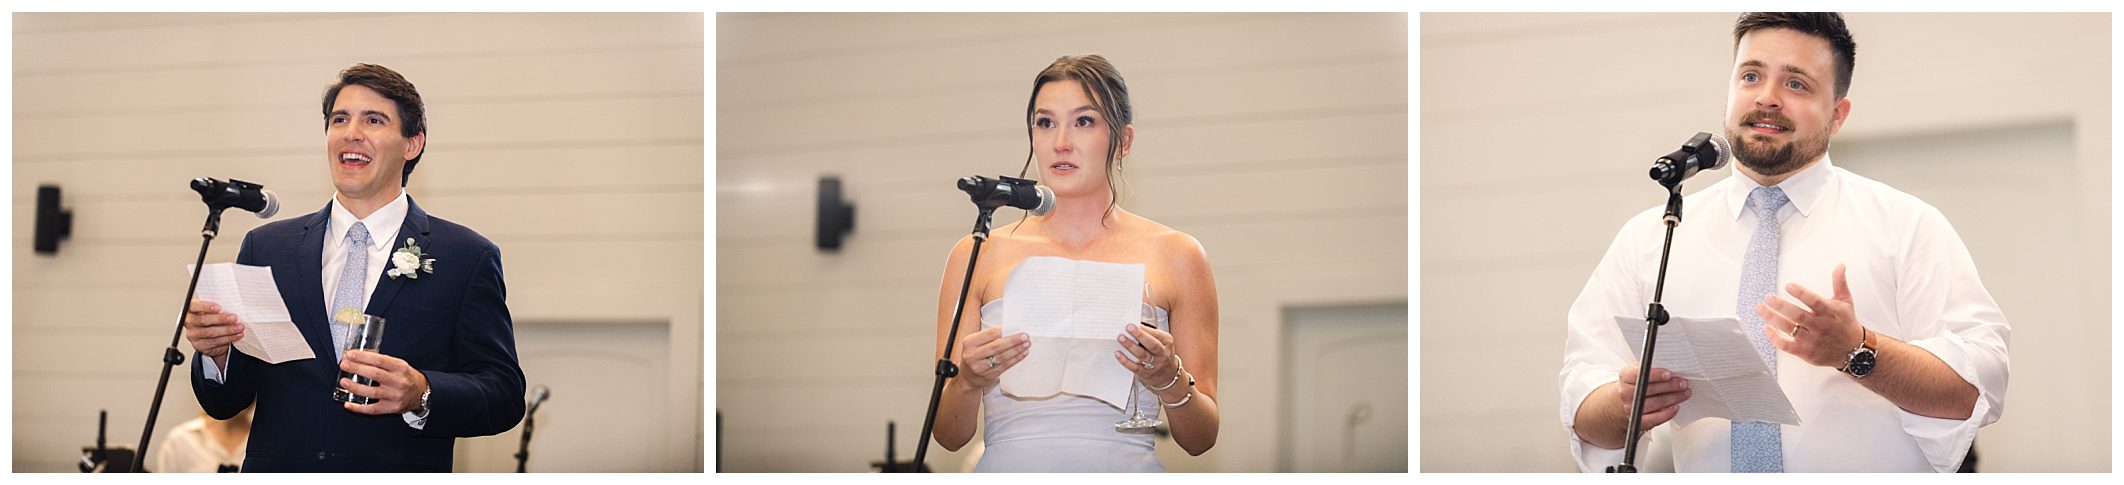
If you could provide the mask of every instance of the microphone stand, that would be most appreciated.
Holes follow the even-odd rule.
[[[979,211],[972,233],[974,241],[958,298],[950,328],[946,338],[944,351],[935,368],[935,378],[919,439],[919,445],[912,464],[919,470],[926,470],[926,454],[932,435],[933,427],[940,403],[941,393],[947,379],[958,375],[959,369],[951,360],[968,292],[982,245],[987,240],[992,213],[1005,202],[1001,200],[975,198]]]
[[[81,472],[86,473],[98,472],[105,466],[109,453],[106,443],[106,431],[108,414],[107,410],[99,410],[98,433],[95,447],[86,451],[78,466]]]
[[[149,442],[154,429],[170,376],[174,367],[184,362],[184,354],[178,350],[177,345],[183,334],[185,316],[189,311],[189,303],[194,297],[206,254],[211,243],[218,233],[222,212],[233,204],[215,200],[208,200],[208,214],[201,232],[202,242],[190,279],[170,345],[166,349],[162,360],[163,366],[137,450],[136,458],[133,462],[131,471],[137,473],[142,471],[142,464],[148,455]]]
[[[1665,227],[1665,234],[1653,297],[1646,314],[1646,328],[1640,365],[1628,418],[1623,460],[1620,464],[1607,467],[1606,471],[1610,473],[1637,473],[1635,461],[1638,442],[1642,435],[1642,413],[1646,397],[1646,383],[1649,379],[1659,328],[1669,321],[1669,315],[1662,303],[1663,289],[1674,232],[1681,219],[1683,198],[1680,193],[1680,180],[1661,179],[1660,183],[1667,188],[1668,196],[1663,223]]]
[[[516,473],[526,473],[526,464],[528,457],[528,446],[532,438],[533,431],[535,424],[534,419],[537,409],[537,405],[533,404],[525,415],[523,432],[521,433],[519,450],[514,456],[517,461]]]
[[[895,447],[896,426],[895,422],[888,420],[887,431],[887,440],[884,460],[871,462],[871,466],[885,473],[897,473],[910,472],[927,473],[931,471],[926,465],[919,465],[915,462],[903,462],[896,460]]]

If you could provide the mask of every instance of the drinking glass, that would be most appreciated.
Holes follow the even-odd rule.
[[[336,316],[332,324],[347,326],[347,343],[341,350],[342,357],[346,351],[359,350],[374,352],[379,350],[386,323],[385,318],[356,312],[350,309]],[[339,386],[334,380],[333,399],[342,402],[351,402],[355,404],[370,404],[377,401],[374,397],[356,395]],[[351,379],[358,384],[366,386],[373,386],[377,384],[373,379],[356,375],[342,370],[339,374],[340,378]]]
[[[1148,416],[1137,404],[1137,389],[1144,386],[1131,375],[1129,393],[1126,404],[1127,418],[1115,423],[1117,431],[1128,433],[1150,433],[1157,426],[1163,423],[1161,418],[1154,414]],[[1147,281],[1144,287],[1144,296],[1140,314],[1139,323],[1145,327],[1156,328],[1156,309],[1151,303],[1151,289]]]

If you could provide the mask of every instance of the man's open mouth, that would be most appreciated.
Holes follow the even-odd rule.
[[[367,156],[359,153],[351,152],[346,152],[341,154],[340,159],[340,163],[347,166],[360,167],[365,166],[373,161]]]

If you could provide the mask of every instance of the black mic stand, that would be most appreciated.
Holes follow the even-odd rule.
[[[98,431],[94,447],[83,447],[81,462],[77,464],[80,471],[84,473],[121,473],[134,471],[133,463],[139,459],[131,450],[123,448],[111,448],[106,446],[106,432],[108,416],[107,410],[99,410]]]
[[[236,203],[233,197],[207,200],[208,212],[201,234],[203,240],[197,257],[172,339],[163,356],[163,366],[160,377],[137,449],[137,457],[148,457],[148,448],[170,376],[174,367],[184,362],[184,354],[178,350],[177,345],[184,332],[184,319],[189,311],[190,302],[194,297],[206,254],[211,243],[218,233],[222,212]],[[141,472],[143,459],[134,459],[132,472]]]
[[[884,460],[871,462],[870,466],[886,473],[903,473],[908,472],[927,473],[931,471],[925,464],[918,466],[916,462],[903,462],[896,459],[895,449],[896,423],[888,419],[887,432],[887,440]]]
[[[993,212],[1004,204],[1005,200],[976,198],[975,202],[979,210],[972,233],[974,241],[954,312],[952,323],[946,338],[944,351],[935,368],[935,380],[919,438],[920,442],[912,465],[927,471],[925,459],[938,409],[942,391],[947,379],[958,375],[959,369],[951,360],[968,292],[982,245],[987,239]]]
[[[85,452],[79,467],[80,471],[84,473],[94,472],[103,467],[109,451],[106,445],[107,410],[99,411],[98,432],[95,446]]]
[[[1667,188],[1668,196],[1663,223],[1665,227],[1665,236],[1655,286],[1655,291],[1646,313],[1646,330],[1643,345],[1640,366],[1627,423],[1624,459],[1620,464],[1607,467],[1606,471],[1610,473],[1637,473],[1635,461],[1638,442],[1642,435],[1642,412],[1646,397],[1646,386],[1652,367],[1654,351],[1659,329],[1669,321],[1669,316],[1662,303],[1663,289],[1674,232],[1681,219],[1683,198],[1680,193],[1680,179],[1660,179],[1660,183]]]
[[[526,473],[526,464],[528,457],[528,445],[531,441],[535,423],[534,419],[537,408],[537,404],[533,404],[527,412],[524,419],[524,428],[521,434],[519,451],[514,456],[517,461],[516,473]]]

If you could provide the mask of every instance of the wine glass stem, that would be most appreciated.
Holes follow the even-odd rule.
[[[1137,405],[1137,388],[1140,386],[1131,378],[1127,406],[1131,418],[1140,418],[1142,413],[1141,409]]]

